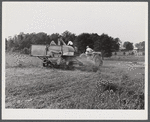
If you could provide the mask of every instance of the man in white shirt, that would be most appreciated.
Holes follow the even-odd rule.
[[[73,46],[73,42],[71,41],[69,41],[67,45],[72,46]]]
[[[93,50],[88,46],[86,48],[86,54],[92,54]]]

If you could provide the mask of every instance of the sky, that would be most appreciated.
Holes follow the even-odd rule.
[[[96,33],[100,36],[103,32],[114,38],[119,38],[122,42],[129,41],[135,43],[147,40],[146,35],[148,33],[147,29],[148,25],[148,2],[2,2],[2,32],[5,38],[12,36],[21,32],[28,33],[33,33],[44,32],[49,35],[53,33],[57,33],[61,34],[67,30],[74,34],[78,35],[82,33]]]

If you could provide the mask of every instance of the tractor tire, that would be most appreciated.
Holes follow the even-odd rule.
[[[100,56],[98,55],[97,54],[94,58],[95,66],[100,67],[98,66],[102,66],[103,62]]]
[[[43,67],[46,67],[47,65],[46,61],[43,61]]]
[[[67,64],[67,69],[71,70],[74,69],[73,62],[70,61],[68,65]]]

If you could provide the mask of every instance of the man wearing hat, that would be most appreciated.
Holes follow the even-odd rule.
[[[86,52],[87,56],[88,54],[92,54],[93,50],[88,46],[86,46]]]

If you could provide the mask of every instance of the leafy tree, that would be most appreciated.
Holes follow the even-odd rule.
[[[133,50],[134,46],[133,48],[133,43],[131,43],[129,42],[126,46],[126,50]]]
[[[116,51],[114,52],[118,51],[121,43],[121,40],[118,38],[114,38],[116,39],[112,39],[112,51]]]
[[[14,48],[11,50],[16,51],[20,51],[24,49],[24,48],[28,48],[26,49],[24,50],[26,50],[30,48],[31,46],[31,44],[46,44],[51,42],[49,41],[51,41],[49,36],[45,33],[41,32],[36,34],[37,33],[33,33],[29,34],[30,33],[24,34],[22,31],[19,35],[15,35],[13,38],[9,38],[8,43],[7,41],[7,46],[9,50],[12,48]]]
[[[47,34],[42,32],[38,33],[36,35],[36,43],[39,44],[46,44],[51,41],[49,40]]]
[[[115,39],[114,40],[111,36],[110,38],[107,34],[103,34],[100,36],[99,37],[95,42],[94,47],[95,52],[96,51],[100,51],[102,53],[102,57],[108,57],[112,56],[112,52],[115,51],[119,50],[119,42],[120,42],[119,38]]]
[[[113,39],[113,38],[108,36],[107,34],[102,34],[100,37],[98,34],[94,33],[91,34],[87,33],[83,33],[78,36],[77,37],[75,41],[75,44],[78,48],[79,53],[82,53],[86,51],[86,47],[87,45],[93,49],[95,50],[93,51],[98,51],[102,52],[102,57],[108,57],[112,56],[112,51],[116,51],[119,50],[120,40],[119,38]]]
[[[70,41],[74,42],[74,41],[76,37],[76,35],[66,30],[66,31],[61,34],[63,40],[66,44]]]
[[[7,50],[10,51],[11,49],[12,47],[13,49],[15,45],[13,39],[11,38],[9,38],[7,44],[7,48],[8,46]]]
[[[133,48],[133,43],[126,41],[128,42],[124,42],[123,47],[125,47],[127,51],[132,50],[133,50],[134,46]]]
[[[125,43],[124,41],[123,47],[126,48],[126,46],[128,43],[128,41],[126,41]]]
[[[145,48],[145,41],[137,43],[135,45],[136,48],[137,46],[138,50],[143,50],[144,52]]]
[[[145,50],[145,42],[144,40],[141,44],[141,45],[143,48],[141,49]]]
[[[60,38],[62,36],[58,34],[60,33],[54,33],[49,36],[51,42],[53,40],[57,45],[58,42],[58,38]]]
[[[75,45],[78,49],[79,54],[82,53],[84,53],[86,51],[86,47],[87,45],[92,48],[94,48],[94,41],[92,39],[90,34],[88,33],[83,33],[78,36],[76,38],[74,42]]]

